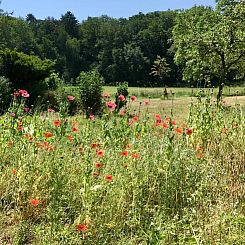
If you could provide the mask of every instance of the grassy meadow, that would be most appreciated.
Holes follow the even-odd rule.
[[[176,92],[173,98],[163,98],[155,96],[157,89],[141,89],[129,88],[130,94],[138,96],[137,101],[132,101],[128,97],[128,105],[117,115],[108,108],[101,118],[93,117],[86,119],[82,116],[69,117],[64,113],[57,113],[51,110],[44,113],[23,110],[24,104],[14,103],[7,114],[0,117],[0,172],[0,244],[79,244],[104,245],[125,244],[131,245],[166,244],[244,244],[245,234],[245,97],[241,96],[225,97],[223,101],[217,105],[214,96],[207,91],[199,97],[190,96],[191,89],[172,89]],[[116,91],[108,86],[104,91],[112,94]],[[243,88],[235,89],[242,92]]]
[[[214,95],[218,93],[218,88],[208,89],[210,88],[200,88],[192,87],[194,88],[184,87],[168,87],[166,88],[167,90],[168,96],[164,96],[164,92],[165,88],[164,87],[153,88],[149,87],[148,88],[140,87],[129,87],[129,91],[130,95],[134,95],[141,98],[148,98],[146,97],[157,98],[165,99],[168,97],[168,99],[184,97],[188,97],[197,96],[201,93],[201,94],[205,93],[209,93],[209,90],[213,91]],[[223,96],[240,96],[245,95],[245,87],[238,87],[232,86],[234,87],[225,86],[223,92]],[[116,92],[116,87],[114,86],[104,86],[104,91],[110,94],[115,94]]]

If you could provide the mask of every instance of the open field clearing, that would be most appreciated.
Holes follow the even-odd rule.
[[[146,112],[152,114],[156,113],[160,113],[164,114],[167,116],[173,115],[172,116],[180,121],[185,121],[189,118],[188,117],[190,106],[192,103],[196,103],[197,102],[197,98],[193,97],[183,97],[179,98],[169,99],[164,100],[160,99],[140,99],[135,103],[131,106],[137,113],[142,112],[140,113],[144,113]],[[236,96],[232,97],[225,97],[223,101],[225,106],[233,106],[236,104],[240,104],[243,108],[245,105],[245,96]],[[149,105],[145,106],[145,102],[149,102]],[[213,98],[213,101],[215,101],[215,98]]]
[[[169,99],[178,97],[190,97],[199,94],[201,90],[202,91],[208,93],[210,89],[206,88],[196,88],[176,87],[169,87],[165,88],[167,89]],[[164,87],[160,88],[153,88],[147,87],[149,88],[137,87],[129,87],[129,91],[130,95],[134,95],[138,97],[142,97],[147,98],[150,96],[152,98],[165,98],[164,95]],[[234,96],[245,95],[245,87],[231,87],[225,86],[224,88],[223,95],[226,96]],[[116,87],[112,86],[104,86],[104,91],[112,95],[116,93]],[[214,87],[213,91],[214,95],[217,95],[218,89]]]

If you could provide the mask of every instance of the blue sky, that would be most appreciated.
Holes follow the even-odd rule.
[[[0,7],[6,11],[10,12],[14,11],[14,16],[18,16],[25,17],[29,13],[35,14],[36,18],[43,19],[49,16],[59,19],[64,12],[70,11],[74,14],[79,21],[86,19],[89,16],[100,16],[104,14],[108,15],[108,16],[117,18],[122,17],[126,18],[133,15],[137,14],[140,12],[146,13],[154,11],[161,11],[169,9],[176,9],[189,8],[195,5],[215,6],[214,5],[215,0],[147,0],[2,0]]]

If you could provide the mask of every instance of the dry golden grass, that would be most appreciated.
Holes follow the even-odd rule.
[[[134,103],[132,107],[136,110],[136,112],[140,110],[144,112],[144,111],[149,110],[147,111],[151,114],[156,113],[160,113],[165,114],[168,116],[172,116],[177,120],[181,122],[182,121],[187,119],[189,111],[190,104],[193,102],[194,104],[197,100],[197,98],[187,97],[180,97],[182,98],[168,99],[164,100],[158,99],[152,99],[148,100],[140,99]],[[245,106],[245,96],[234,96],[232,97],[228,97],[224,98],[224,102],[227,106],[231,106],[237,104],[241,104],[239,105]],[[144,101],[149,101],[149,105],[148,106],[144,105]],[[215,102],[215,97],[213,101]]]

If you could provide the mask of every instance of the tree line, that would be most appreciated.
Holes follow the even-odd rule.
[[[51,60],[54,64],[54,71],[60,74],[67,83],[75,84],[80,72],[96,69],[104,79],[105,84],[113,84],[126,81],[131,86],[153,86],[162,84],[172,86],[183,85],[187,82],[203,84],[208,81],[214,84],[231,83],[238,83],[244,81],[245,47],[245,6],[244,1],[230,0],[220,0],[214,10],[210,7],[196,6],[188,10],[160,11],[146,14],[140,13],[129,18],[112,18],[105,15],[98,17],[89,17],[80,23],[70,10],[58,19],[51,17],[39,21],[33,14],[28,14],[25,19],[14,17],[10,14],[0,11],[0,51],[7,49],[23,53],[27,55],[36,56],[43,60]],[[5,75],[0,66],[0,75]]]

